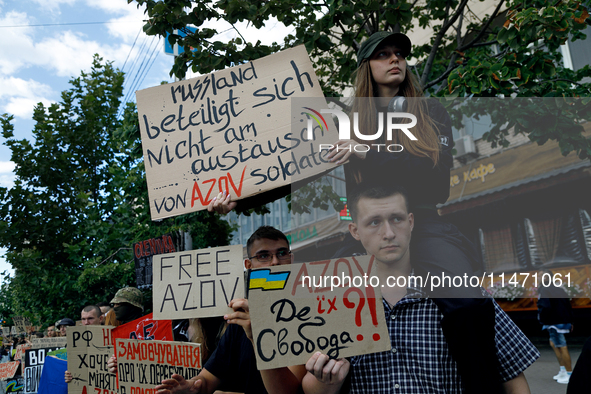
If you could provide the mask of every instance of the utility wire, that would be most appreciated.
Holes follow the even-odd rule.
[[[123,71],[131,54],[139,36],[142,30],[142,28],[140,27],[130,50],[127,56],[123,66],[121,69],[121,71]]]
[[[0,28],[11,28],[32,27],[41,27],[60,26],[81,25],[85,25],[108,24],[114,24],[136,22],[138,21],[133,20],[135,21],[121,21],[99,22],[89,22],[67,23],[45,24],[22,25],[16,25],[0,26]]]

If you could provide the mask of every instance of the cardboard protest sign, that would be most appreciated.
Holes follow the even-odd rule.
[[[67,345],[67,337],[47,337],[45,338],[32,338],[32,349],[49,348],[61,348]]]
[[[391,346],[383,311],[380,288],[370,285],[375,269],[374,257],[361,256],[299,264],[276,266],[249,271],[248,282],[249,307],[258,369],[261,370],[305,363],[318,350],[333,358],[338,358],[389,350]],[[338,285],[332,278],[340,279]]]
[[[29,324],[30,326],[30,321],[26,318],[22,316],[13,316],[13,321],[15,325],[17,333],[26,333],[26,328]]]
[[[119,391],[120,394],[128,394],[144,392],[144,389],[151,389],[160,384],[163,379],[169,379],[172,374],[178,374],[187,379],[198,375],[202,368],[200,344],[180,342],[149,341],[116,339],[115,354],[117,359]]]
[[[67,368],[67,362],[52,356],[46,356],[45,362],[41,376],[41,379],[38,394],[68,394],[68,385],[64,379],[64,375]]]
[[[12,362],[0,363],[0,380],[4,380],[12,378],[15,374],[20,364],[20,362],[19,361],[16,361]]]
[[[178,319],[220,316],[232,311],[227,305],[234,297],[244,297],[244,284],[243,251],[242,245],[227,246],[174,253],[154,256],[153,260],[154,278],[153,295],[154,319]]]
[[[24,393],[24,380],[22,376],[15,376],[14,378],[4,381],[0,383],[0,392],[10,393],[17,394]]]
[[[24,371],[23,373],[25,384],[24,392],[28,394],[37,393],[40,385],[41,376],[47,354],[56,348],[47,348],[45,349],[30,349],[26,350],[24,359],[25,363]]]
[[[154,320],[152,313],[128,323],[122,325],[113,329],[112,332],[113,344],[117,338],[126,339],[156,340],[169,341],[173,340],[172,322],[169,320]]]
[[[323,118],[324,128],[322,133],[314,133],[311,140],[306,131],[310,110],[302,108],[294,118],[291,109],[291,98],[321,98],[321,106],[326,108],[326,102],[306,50],[303,45],[244,64],[196,78],[150,88],[136,92],[139,119],[152,220],[161,219],[204,209],[219,192],[227,190],[235,200],[290,184],[292,176],[310,177],[333,168],[319,153],[319,143],[333,144],[338,138],[336,133],[329,135],[323,131],[336,130],[330,116]],[[299,145],[303,153],[296,155],[293,150]]]
[[[82,394],[98,392],[109,394],[116,391],[116,380],[115,375],[109,372],[107,364],[109,359],[113,354],[113,346],[111,340],[111,334],[112,326],[93,326],[89,325],[79,327],[75,326],[67,328],[68,371],[72,374],[73,378],[68,390],[69,394]]]
[[[4,337],[8,337],[6,336],[10,335],[10,327],[6,326],[3,326],[2,329],[2,334]]]
[[[14,354],[14,360],[21,360],[23,355],[26,350],[31,348],[31,345],[27,344],[17,345],[15,356]]]
[[[135,269],[137,288],[152,288],[152,264],[153,256],[158,254],[171,253],[177,252],[171,235],[167,234],[160,237],[147,240],[133,244]]]

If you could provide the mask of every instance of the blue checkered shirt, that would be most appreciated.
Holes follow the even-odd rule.
[[[391,341],[391,351],[351,357],[351,393],[411,393],[415,394],[462,393],[463,387],[456,363],[451,356],[440,323],[443,316],[436,305],[421,289],[409,287],[406,295],[392,309],[387,302],[383,301],[386,320]],[[501,380],[507,381],[516,377],[533,363],[540,355],[536,348],[498,305],[495,301],[495,340],[500,369]]]

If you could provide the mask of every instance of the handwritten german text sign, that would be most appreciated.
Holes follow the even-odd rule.
[[[321,98],[320,107],[326,108],[326,102],[304,45],[198,78],[158,86],[137,92],[138,112],[150,202],[151,218],[155,220],[201,210],[205,208],[220,191],[229,191],[234,201],[291,183],[292,175],[301,179],[316,175],[335,166],[325,161],[319,150],[319,143],[335,143],[336,133],[330,137],[327,133],[311,133],[313,140],[308,138],[306,122],[314,112],[309,107],[318,106],[314,99],[292,117],[291,99],[296,97]],[[325,130],[335,128],[331,118],[323,119]]]

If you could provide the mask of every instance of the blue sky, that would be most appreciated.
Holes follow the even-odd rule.
[[[39,101],[47,105],[59,101],[61,92],[69,88],[69,80],[80,75],[81,70],[89,70],[93,55],[97,53],[125,72],[129,78],[126,82],[124,95],[135,101],[134,91],[158,85],[163,81],[173,81],[169,74],[174,58],[164,53],[162,39],[147,36],[140,30],[146,18],[142,9],[138,9],[136,3],[128,4],[126,0],[0,0],[0,94],[0,112],[14,115],[15,138],[30,138],[33,126],[32,115],[34,107]],[[247,40],[261,40],[264,44],[276,40],[281,41],[284,36],[293,31],[279,23],[271,22],[263,29],[257,30],[244,23],[235,26]],[[14,179],[10,151],[4,144],[5,139],[0,135],[0,186],[10,187]],[[214,27],[224,32],[215,38],[222,41],[233,37],[237,33],[225,22],[213,22],[206,27]],[[5,250],[0,249],[0,272],[11,269],[4,259]]]

